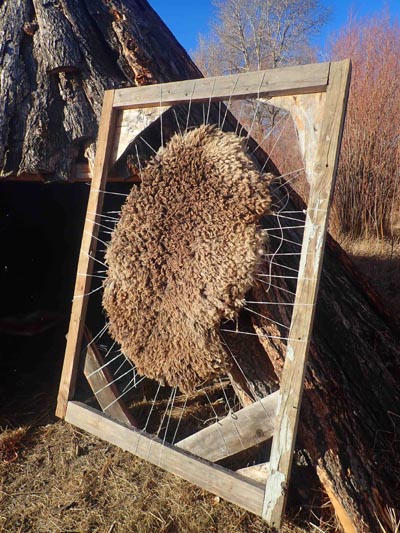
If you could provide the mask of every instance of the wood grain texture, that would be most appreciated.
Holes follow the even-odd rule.
[[[107,366],[104,366],[105,362],[95,343],[92,343],[87,347],[83,372],[103,412],[105,412],[112,418],[122,423],[138,427],[136,422],[130,412],[125,405],[124,401],[118,399],[120,394],[111,374]],[[85,334],[85,343],[88,337]]]
[[[270,467],[268,462],[266,463],[258,464],[236,470],[236,473],[248,478],[252,479],[258,482],[265,484],[268,478]]]
[[[306,173],[307,179],[311,179],[314,175],[313,171],[322,121],[322,117],[326,93],[321,93],[274,97],[267,100],[262,99],[272,105],[290,112],[296,130],[299,147]]]
[[[111,164],[121,156],[132,141],[144,131],[148,126],[159,118],[169,107],[159,107],[122,110],[118,115],[115,131],[114,142],[111,159]]]
[[[325,471],[321,468],[317,467],[317,473],[322,485],[328,496],[330,501],[333,506],[337,520],[340,524],[344,533],[358,533],[358,529],[357,526],[352,519],[339,499],[331,481],[328,477]]]
[[[71,168],[69,183],[90,183],[92,179],[92,174],[89,165],[85,163],[79,163],[77,164],[73,164]],[[31,174],[27,174],[23,173],[19,175],[11,175],[1,179],[1,182],[39,182],[45,183],[49,177],[41,173]],[[138,172],[134,174],[132,174],[128,177],[115,175],[110,175],[107,181],[109,183],[140,183],[140,173]]]
[[[104,194],[100,191],[104,190],[107,178],[109,154],[111,150],[116,113],[113,108],[114,91],[106,91],[104,99],[101,121],[99,131],[93,176],[87,209],[87,213],[97,213],[97,215],[90,214],[86,218],[83,233],[77,273],[75,288],[66,348],[57,404],[56,415],[64,419],[68,400],[74,395],[76,377],[88,299],[86,295],[90,289],[91,280],[90,276],[93,269],[93,257],[95,256],[98,231]]]
[[[279,393],[275,392],[263,399],[255,402],[251,405],[231,414],[212,425],[205,428],[177,443],[176,446],[210,461],[214,462],[233,455],[263,442],[272,437],[274,429],[276,407]]]
[[[93,161],[94,151],[103,98],[104,90],[132,86],[200,77],[201,73],[185,51],[149,4],[141,0],[117,1],[112,9],[108,0],[81,1],[77,0],[33,0],[14,0],[10,2],[0,2],[0,32],[3,37],[0,46],[0,69],[2,73],[0,88],[0,177],[39,173],[45,176],[46,181],[71,179],[71,166],[84,154]]]
[[[184,451],[163,442],[156,438],[115,421],[85,405],[70,401],[67,408],[66,421],[135,455],[183,478],[253,513],[260,515],[262,508],[263,494],[263,486],[251,480],[247,480],[235,473],[196,457]]]
[[[280,389],[277,414],[277,426],[273,437],[270,461],[270,473],[266,485],[263,517],[271,526],[279,528],[281,525],[286,499],[302,396],[306,364],[312,329],[326,235],[329,211],[337,166],[350,78],[350,60],[331,64],[328,87],[313,175],[309,181],[312,185],[308,204],[295,301]]]
[[[246,73],[169,83],[136,88],[116,89],[114,106],[119,109],[130,109],[140,107],[150,107],[160,105],[172,105],[190,101],[194,103],[215,101],[228,98],[232,100],[259,97],[269,97],[284,94],[299,94],[320,92],[326,90],[328,79],[329,63],[317,63],[317,64],[289,67]]]
[[[90,183],[92,179],[92,173],[88,164],[78,164],[73,166],[70,182],[83,182]],[[129,178],[125,176],[111,175],[108,176],[107,183],[140,183],[140,172],[132,174]],[[113,157],[110,158],[113,160]],[[17,178],[20,179],[20,177]]]

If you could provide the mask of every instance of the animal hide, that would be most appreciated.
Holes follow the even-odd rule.
[[[134,362],[138,373],[188,393],[205,382],[229,370],[231,363],[230,356],[220,343],[219,330],[221,321],[235,318],[243,304],[245,294],[252,284],[253,275],[263,252],[263,239],[256,225],[270,207],[269,175],[262,175],[245,152],[242,139],[231,133],[227,134],[212,126],[202,126],[182,135],[175,135],[143,169],[141,189],[133,188],[124,205],[106,254],[108,273],[104,285],[103,305],[109,317],[110,332],[128,358]]]

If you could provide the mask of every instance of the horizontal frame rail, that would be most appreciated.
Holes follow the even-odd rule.
[[[122,89],[115,89],[114,109],[129,109],[181,104],[189,101],[193,103],[204,102],[211,102],[226,99],[234,100],[246,98],[253,98],[321,92],[325,92],[328,85],[330,62],[282,68],[261,71],[174,82]]]
[[[261,516],[264,496],[264,485],[251,480],[246,480],[243,476],[188,453],[145,433],[114,420],[90,407],[75,401],[68,401],[65,420],[73,425],[94,435],[166,470],[249,511]]]

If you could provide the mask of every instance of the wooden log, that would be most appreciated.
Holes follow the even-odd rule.
[[[274,431],[275,413],[279,393],[275,392],[267,397],[257,401],[251,405],[231,414],[215,423],[182,440],[175,445],[179,447],[207,460],[215,462],[250,448],[271,438]]]
[[[263,497],[263,488],[260,484],[212,463],[196,457],[186,452],[161,441],[161,440],[112,420],[106,416],[85,405],[69,401],[66,416],[67,421],[84,430],[142,458],[173,473],[250,511],[257,514],[261,513]]]
[[[90,161],[94,162],[94,144],[101,112],[104,90],[130,86],[200,77],[201,73],[147,2],[140,0],[122,1],[112,7],[107,0],[92,0],[88,2],[79,2],[75,0],[49,1],[14,0],[0,3],[0,32],[4,37],[0,49],[0,68],[2,72],[2,83],[0,87],[0,177],[34,174],[44,175],[46,180],[69,180],[72,176],[72,166],[78,157],[86,156]]]
[[[0,5],[0,30],[3,37],[0,47],[0,68],[2,72],[2,81],[0,85],[0,160],[1,176],[12,174],[17,175],[22,153],[22,142],[14,142],[13,135],[12,121],[16,121],[17,129],[22,128],[25,120],[20,116],[29,112],[29,108],[24,101],[24,97],[28,93],[29,77],[21,60],[23,46],[24,28],[31,20],[32,10],[28,2],[14,2]],[[23,92],[17,88],[24,88]]]
[[[386,517],[385,507],[397,509],[396,492],[397,480],[392,465],[396,464],[396,449],[393,445],[393,416],[400,402],[400,336],[397,322],[382,304],[372,288],[336,242],[328,234],[312,339],[306,373],[303,399],[298,430],[297,448],[305,450],[335,508],[343,510],[337,514],[344,528],[350,522],[357,532],[378,531],[379,527],[377,517],[382,521]],[[247,320],[252,320],[253,328],[247,327],[248,331],[259,334],[258,340],[272,364],[277,376],[281,376],[285,357],[287,330],[268,319],[284,324],[290,322],[292,296],[286,291],[295,292],[296,280],[282,277],[279,284],[280,288],[269,286],[267,293],[265,285],[257,281],[248,299],[255,302],[274,302],[281,305],[248,304],[258,315],[248,313]],[[291,218],[300,218],[307,207],[287,184],[284,189],[279,183],[273,186],[274,203],[286,206],[284,211],[293,212],[279,219],[286,227],[283,241],[271,237],[281,231],[276,217],[267,217],[263,223],[271,235],[269,253],[273,254],[278,248],[281,255],[275,258],[273,274],[285,276],[299,269],[299,248],[302,238],[299,222]]]

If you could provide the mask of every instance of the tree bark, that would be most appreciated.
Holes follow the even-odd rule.
[[[72,164],[84,155],[93,160],[94,147],[104,90],[119,87],[170,81],[200,77],[201,73],[146,1],[137,0],[16,0],[0,3],[0,33],[4,36],[0,45],[0,68],[2,75],[0,90],[0,177],[18,176],[24,174],[44,174],[48,180],[69,180],[72,176]]]

